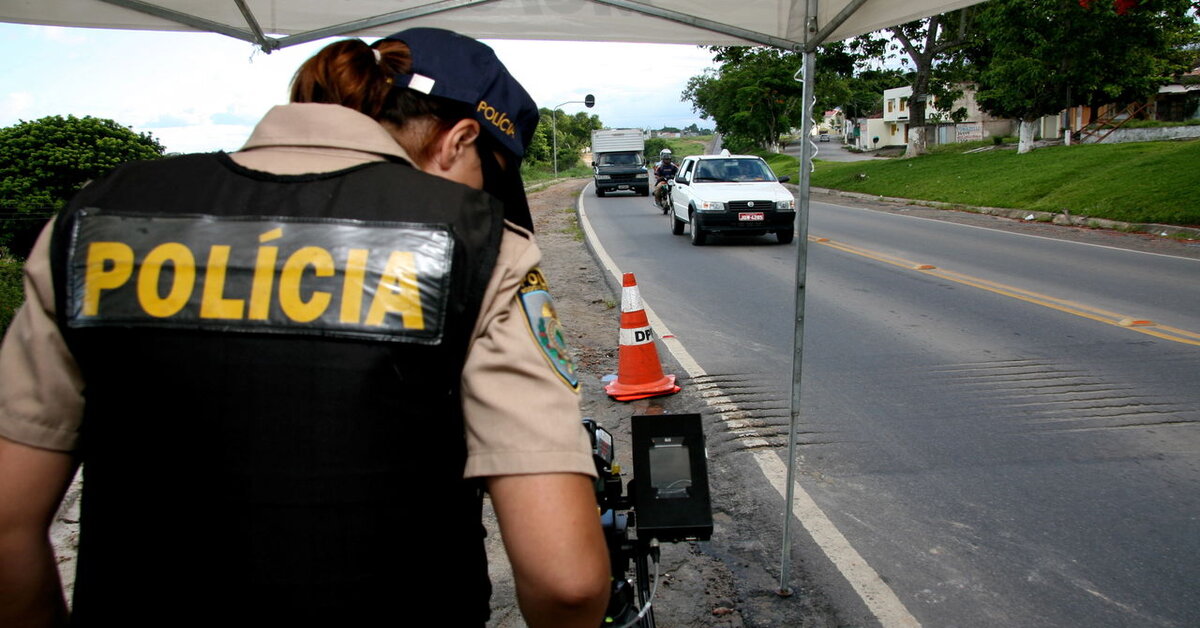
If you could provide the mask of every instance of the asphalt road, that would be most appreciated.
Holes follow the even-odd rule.
[[[842,141],[842,136],[830,136],[830,141],[824,142],[817,141],[817,151],[814,158],[829,161],[860,161],[877,158],[871,153],[857,153],[846,150]],[[802,145],[798,140],[784,147],[784,153],[797,158],[801,156]]]
[[[829,241],[809,243],[800,442],[800,484],[915,618],[924,626],[1200,626],[1200,392],[1200,262],[1031,237],[879,212],[815,203],[809,234]],[[786,445],[792,343],[795,245],[779,246],[770,238],[715,238],[710,246],[693,247],[685,236],[671,236],[667,219],[643,197],[594,198],[588,190],[585,210],[601,242],[622,271],[636,273],[642,296],[707,373],[756,418],[759,436],[782,453]],[[794,557],[835,601],[845,624],[870,625],[877,621],[833,564],[802,536]],[[731,437],[711,443],[712,456],[733,455],[749,441]]]

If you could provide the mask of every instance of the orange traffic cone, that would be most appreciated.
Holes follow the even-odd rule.
[[[654,333],[648,322],[634,275],[626,272],[623,279],[618,375],[616,379],[608,384],[605,389],[608,395],[619,401],[628,401],[676,393],[682,388],[675,384],[676,375],[664,375],[654,342]]]

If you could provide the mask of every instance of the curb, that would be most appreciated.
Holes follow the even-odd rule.
[[[1060,212],[1049,212],[1007,208],[979,207],[947,202],[927,201],[897,197],[888,197],[833,189],[812,187],[811,191],[861,200],[880,201],[983,214],[1007,218],[1027,222],[1039,222],[1059,225],[1142,233],[1158,236],[1195,240],[1200,240],[1200,228],[1196,228],[1152,223],[1134,223],[1073,215],[1066,211]]]

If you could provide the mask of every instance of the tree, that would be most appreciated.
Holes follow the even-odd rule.
[[[527,151],[527,162],[551,164],[555,143],[552,131],[557,131],[558,170],[566,170],[578,164],[581,150],[590,144],[592,130],[601,129],[603,125],[598,116],[584,112],[569,115],[559,110],[552,110],[541,107],[539,124],[530,147]]]
[[[719,68],[691,78],[682,96],[682,100],[690,100],[702,118],[715,120],[717,132],[723,133],[725,145],[738,150],[754,148],[777,148],[782,135],[799,126],[802,121],[802,83],[795,79],[803,58],[796,52],[760,47],[711,47],[715,60],[721,63]],[[842,69],[844,58],[851,54],[842,52],[841,44],[821,47],[817,63],[817,110],[831,109],[841,104],[845,90],[837,70],[827,68],[822,61],[839,57],[828,65],[832,68]],[[854,62],[849,63],[852,72]]]
[[[33,121],[24,121],[0,130],[0,204],[4,213],[0,223],[0,246],[7,247],[16,254],[24,256],[44,223],[65,205],[72,195],[88,181],[103,175],[122,163],[161,157],[165,148],[149,134],[137,133],[109,119],[50,116]]]
[[[800,122],[802,85],[793,78],[800,65],[800,56],[791,52],[759,47],[711,47],[715,60],[721,63],[719,68],[691,78],[682,95],[682,100],[690,100],[702,118],[715,120],[717,132],[723,134],[725,144],[736,150],[775,147],[781,136]]]
[[[954,57],[969,41],[974,7],[934,16],[888,29],[915,66],[911,81],[912,95],[909,101],[909,119],[905,159],[927,153],[927,107],[931,101],[937,103],[937,108],[956,120],[962,118],[966,111],[950,112],[953,103],[962,93],[953,87],[961,64]]]
[[[1192,69],[1196,61],[1197,25],[1194,16],[1196,4],[1190,0],[1119,0],[1112,5],[1086,0],[991,0],[979,14],[980,31],[988,35],[972,53],[980,67],[978,101],[982,109],[994,115],[1021,120],[1019,154],[1032,150],[1033,124],[1042,116],[1056,114],[1069,107],[1133,102],[1147,98],[1172,77]]]
[[[882,93],[887,89],[891,89],[908,81],[905,73],[897,69],[859,71],[857,75],[847,81],[847,96],[841,106],[843,111],[848,118],[861,118],[880,113],[883,106]]]

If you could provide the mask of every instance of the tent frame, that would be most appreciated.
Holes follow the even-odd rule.
[[[283,37],[271,37],[264,33],[256,17],[243,0],[233,0],[247,21],[248,28],[244,30],[225,24],[139,0],[100,0],[100,1],[182,24],[195,29],[217,33],[255,44],[268,54],[276,50],[325,38],[343,35],[372,27],[385,25],[474,5],[484,4],[496,0],[441,0],[412,8],[312,30]]]
[[[243,29],[139,0],[99,0],[106,3],[172,21],[199,30],[213,32],[256,44],[266,53],[286,47],[329,37],[343,35],[367,29],[471,6],[486,4],[496,0],[439,0],[412,8],[339,24],[282,37],[272,37],[265,34],[255,16],[244,0],[232,0],[246,20],[247,28]],[[657,7],[635,0],[589,0],[593,3],[631,11],[738,38],[760,45],[795,51],[813,49],[825,41],[831,33],[853,15],[868,0],[852,0],[828,23],[817,31],[816,3],[809,2],[809,7],[806,42],[799,42],[749,30],[677,11]]]
[[[802,66],[796,77],[802,84],[803,109],[801,135],[803,139],[798,183],[799,203],[797,214],[797,254],[795,280],[795,309],[790,419],[786,467],[787,473],[779,594],[790,596],[791,528],[794,501],[797,439],[801,402],[801,386],[807,264],[811,174],[816,145],[812,141],[816,48],[869,0],[852,0],[824,26],[817,25],[820,0],[807,0],[805,41],[797,42],[706,19],[701,17],[650,5],[636,0],[589,0],[594,3],[631,11],[739,38],[755,44],[802,52]],[[417,7],[321,28],[279,38],[267,36],[244,0],[234,0],[246,21],[248,28],[242,29],[138,0],[99,0],[104,2],[163,18],[196,29],[218,33],[256,44],[266,53],[285,47],[466,7],[485,4],[496,0],[439,0]]]

